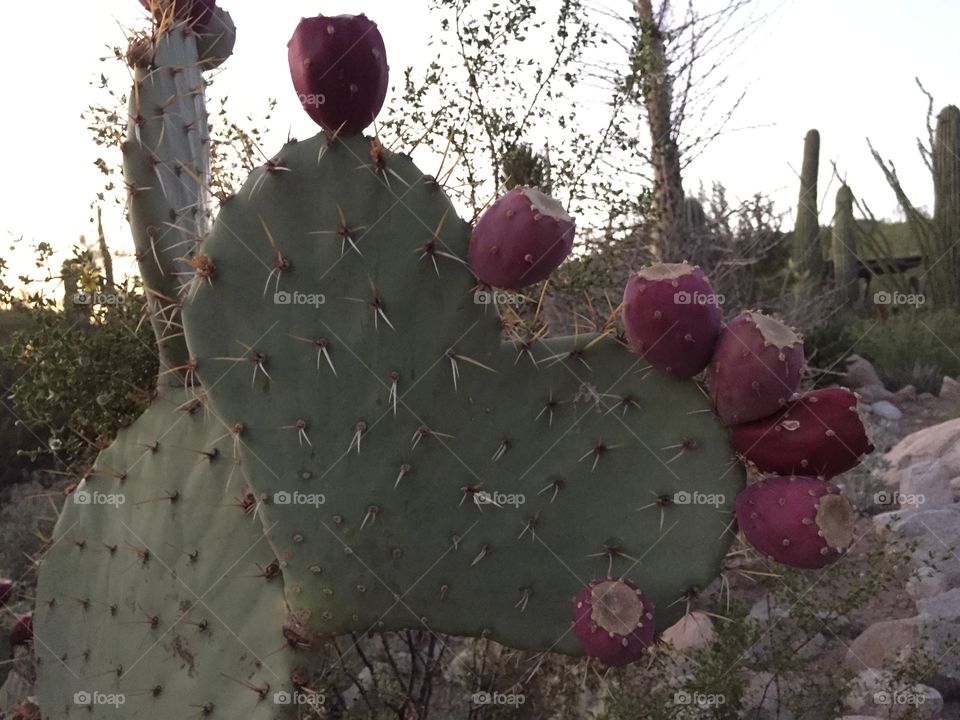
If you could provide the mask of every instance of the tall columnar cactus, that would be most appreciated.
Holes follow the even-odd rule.
[[[937,118],[932,159],[935,197],[934,210],[934,222],[937,232],[938,243],[930,272],[933,276],[937,303],[960,303],[960,251],[957,246],[960,241],[960,108],[950,105],[942,109]]]
[[[818,282],[822,277],[824,266],[820,238],[818,215],[818,195],[817,190],[819,163],[820,141],[819,132],[815,129],[810,129],[805,136],[803,158],[800,179],[800,190],[795,223],[792,254],[796,266],[811,282]]]
[[[699,199],[692,197],[686,197],[684,200],[684,209],[685,225],[688,231],[693,232],[702,232],[706,226],[707,218],[702,204]]]
[[[831,244],[835,287],[840,290],[843,302],[848,305],[854,305],[859,299],[859,292],[857,268],[857,246],[856,225],[853,213],[853,193],[845,183],[839,189],[836,196],[836,207],[833,220],[832,239]]]

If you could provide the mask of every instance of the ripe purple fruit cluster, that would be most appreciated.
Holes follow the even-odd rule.
[[[739,527],[754,547],[778,562],[802,568],[818,568],[834,561],[850,545],[854,512],[848,500],[827,480],[857,465],[864,454],[873,451],[858,411],[856,394],[844,388],[830,388],[799,394],[805,363],[802,339],[791,327],[757,311],[744,311],[722,326],[719,309],[720,299],[700,269],[687,263],[654,265],[641,270],[630,279],[625,290],[622,311],[627,340],[656,369],[688,379],[704,370],[714,410],[722,423],[730,427],[731,442],[748,469],[763,478],[738,495],[736,510]]]
[[[817,569],[836,561],[852,543],[856,513],[851,503],[830,479],[858,464],[863,456],[873,450],[858,411],[858,396],[844,388],[829,388],[799,393],[805,362],[802,338],[790,327],[758,311],[743,311],[724,324],[721,319],[721,299],[700,269],[685,262],[647,266],[629,278],[621,307],[627,343],[654,368],[682,379],[704,373],[716,417],[730,429],[731,441],[740,459],[757,480],[736,496],[735,515],[743,535],[758,551],[778,562],[798,568]],[[574,630],[586,654],[614,667],[636,660],[652,642],[652,608],[640,590],[621,578],[593,579],[574,599]]]

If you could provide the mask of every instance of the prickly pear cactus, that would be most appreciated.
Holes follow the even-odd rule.
[[[296,693],[291,680],[297,653],[284,638],[285,601],[276,558],[263,533],[254,497],[246,495],[234,457],[237,445],[232,431],[204,412],[199,401],[186,391],[167,391],[102,454],[66,504],[39,577],[35,615],[35,649],[40,666],[38,692],[46,717],[117,718],[232,717],[289,718],[296,705],[275,702],[276,693]]]
[[[289,144],[225,204],[198,257],[203,267],[191,285],[183,319],[195,369],[219,416],[244,428],[239,440],[244,473],[258,495],[267,497],[261,513],[282,568],[288,603],[302,623],[318,634],[425,626],[437,632],[487,636],[517,648],[581,653],[571,629],[571,600],[592,578],[612,576],[630,579],[656,604],[660,630],[683,614],[683,595],[712,581],[730,541],[730,509],[745,479],[699,385],[655,372],[613,335],[501,343],[502,323],[493,308],[476,302],[475,280],[465,264],[470,232],[437,184],[402,154],[390,155],[369,138],[320,136]]]

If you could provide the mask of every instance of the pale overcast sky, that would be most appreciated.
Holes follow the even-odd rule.
[[[960,1],[952,0],[755,0],[759,8],[774,13],[749,39],[729,66],[731,92],[750,87],[729,128],[757,127],[730,133],[715,141],[687,171],[684,183],[694,193],[700,181],[725,183],[732,198],[744,198],[759,190],[774,197],[782,211],[795,204],[803,136],[810,126],[821,130],[821,203],[830,160],[835,160],[858,196],[864,198],[879,216],[895,217],[897,205],[865,146],[867,135],[884,155],[894,160],[906,189],[919,206],[932,203],[929,176],[916,151],[916,136],[923,136],[926,102],[912,80],[918,75],[937,100],[937,107],[960,103],[959,62]],[[122,43],[122,27],[144,27],[146,17],[136,0],[57,1],[8,3],[0,29],[0,61],[5,69],[4,154],[6,168],[2,175],[2,253],[9,258],[9,241],[20,236],[68,250],[81,233],[93,237],[89,206],[103,179],[92,163],[99,154],[80,115],[93,96],[89,83],[103,72],[113,73],[117,90],[126,89],[125,70],[118,62],[99,63],[108,46]],[[239,26],[236,50],[218,79],[217,92],[230,95],[234,112],[262,114],[267,96],[280,100],[274,116],[271,155],[290,132],[303,139],[317,130],[301,109],[290,84],[285,45],[301,16],[363,11],[377,22],[383,32],[395,81],[404,67],[421,65],[432,57],[425,41],[439,23],[427,0],[303,1],[220,0]],[[107,234],[115,250],[130,250],[129,233],[118,215],[108,217]],[[821,212],[821,222],[829,222],[833,207],[832,191]],[[628,0],[603,0],[607,7],[630,9]],[[704,0],[704,7],[714,7],[717,0]]]

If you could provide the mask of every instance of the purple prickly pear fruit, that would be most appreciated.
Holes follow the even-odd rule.
[[[739,492],[736,501],[736,516],[740,530],[753,547],[778,562],[797,568],[814,569],[823,567],[837,560],[853,541],[855,514],[853,506],[835,485],[819,478],[800,476],[769,476]]]
[[[784,408],[799,387],[805,362],[802,340],[794,330],[780,322],[757,311],[743,311],[722,329],[709,365],[708,376],[710,395],[715,411],[724,425],[742,424],[766,417]]]
[[[288,60],[293,83],[303,108],[311,118],[329,132],[356,134],[371,124],[382,107],[387,92],[389,71],[383,39],[375,23],[362,15],[321,16],[301,19],[288,45]]]
[[[828,479],[856,466],[863,455],[873,451],[858,411],[858,399],[854,393],[844,388],[826,388],[802,394],[781,414],[733,427],[731,431],[731,442],[739,454],[762,473],[814,475]]]
[[[608,666],[622,666],[638,660],[653,642],[654,634],[654,606],[636,585],[625,579],[604,578],[591,580],[573,599],[574,632],[585,654],[590,657],[595,657]]]
[[[494,287],[517,289],[536,283],[547,278],[571,252],[575,231],[575,222],[557,201],[535,188],[517,186],[503,195],[481,215],[472,233],[468,253],[468,261],[471,271],[481,282]]]
[[[12,594],[14,586],[14,581],[0,577],[0,605],[4,605]]]
[[[644,268],[630,278],[624,291],[622,315],[627,337],[631,347],[657,369],[680,378],[689,378],[703,370],[710,361],[721,327],[721,316],[714,290],[700,269],[685,263],[658,264]]]
[[[9,632],[9,640],[12,646],[23,645],[31,641],[33,637],[32,619],[32,612],[17,616],[16,620]]]

